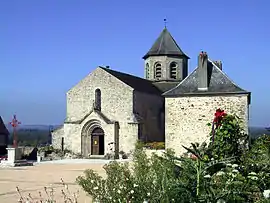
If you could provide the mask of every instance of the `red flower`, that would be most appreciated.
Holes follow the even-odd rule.
[[[191,154],[190,158],[194,160],[196,160],[198,157],[196,155],[192,154]]]
[[[215,114],[214,117],[215,115],[214,119],[214,123],[219,124],[220,124],[221,120],[227,115],[224,111],[225,110],[217,109]]]
[[[214,142],[215,133],[215,129],[217,129],[220,125],[221,127],[221,122],[223,118],[227,115],[224,111],[225,110],[221,110],[220,108],[218,109],[217,109],[215,114],[213,115],[215,116],[213,121],[212,128],[212,142]],[[216,128],[215,126],[216,123]]]

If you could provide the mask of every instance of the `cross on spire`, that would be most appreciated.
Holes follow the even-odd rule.
[[[167,27],[167,20],[168,19],[164,18],[164,25],[166,29]]]

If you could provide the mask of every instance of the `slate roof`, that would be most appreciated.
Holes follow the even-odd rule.
[[[163,93],[154,85],[153,85],[151,81],[138,77],[124,73],[120,72],[110,69],[102,67],[99,67],[102,69],[120,80],[126,84],[131,87],[135,90],[146,93],[153,94],[161,95]]]
[[[6,127],[0,115],[0,133],[1,135],[4,134],[8,135],[9,133],[9,132]]]
[[[157,82],[153,82],[153,83],[160,91],[164,93],[165,92],[173,88],[180,83],[179,82],[179,81],[172,82],[164,81],[161,81]]]
[[[198,88],[198,67],[188,76],[174,88],[162,94],[166,97],[182,96],[195,95],[201,95],[222,94],[250,94],[250,92],[248,92],[237,85],[221,70],[215,65],[212,61],[208,60],[209,76],[208,74],[209,80],[208,91],[199,91]]]
[[[180,56],[185,57],[189,59],[189,58],[181,49],[177,44],[176,42],[170,33],[167,29],[168,28],[164,28],[163,30],[151,48],[143,58],[144,59],[148,58],[150,56],[158,56],[163,55],[170,56]]]

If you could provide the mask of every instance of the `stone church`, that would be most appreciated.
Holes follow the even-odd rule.
[[[6,149],[8,145],[9,132],[4,123],[1,116],[0,117],[0,157],[1,155],[5,155],[7,154],[7,150]]]
[[[67,92],[66,96],[67,102],[66,119],[63,126],[53,131],[52,143],[55,148],[69,149],[76,153],[82,153],[84,157],[103,156],[110,152],[110,146],[114,146],[115,152],[123,151],[128,154],[134,147],[137,140],[145,142],[158,141],[165,141],[166,148],[174,149],[178,155],[184,152],[182,145],[189,146],[191,142],[202,142],[206,140],[210,130],[206,123],[212,121],[216,108],[223,108],[226,112],[237,114],[243,121],[243,127],[247,132],[248,126],[250,97],[250,93],[236,85],[224,72],[221,61],[211,61],[206,52],[200,52],[198,56],[198,64],[194,71],[188,75],[188,57],[177,44],[167,28],[165,27],[150,49],[143,57],[144,61],[145,79],[114,70],[109,67],[98,67]]]

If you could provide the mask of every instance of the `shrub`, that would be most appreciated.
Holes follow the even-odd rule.
[[[50,145],[46,145],[48,146],[39,147],[38,149],[38,153],[43,154],[44,154],[45,158],[46,157],[50,154],[54,153],[62,157],[67,153],[73,154],[71,150],[66,149],[65,148],[63,152],[61,149],[57,149]],[[79,154],[78,155],[79,157]]]
[[[211,158],[217,159],[219,160],[230,157],[234,157],[237,159],[245,152],[248,141],[248,135],[244,133],[244,131],[241,126],[241,121],[237,116],[233,115],[229,115],[224,112],[224,110],[217,109],[213,123],[209,123],[208,125],[213,127],[210,134],[210,140],[209,151],[211,155],[210,159]]]
[[[255,172],[257,175],[259,180],[258,183],[261,190],[268,190],[270,187],[270,136],[268,135],[264,135],[255,140],[255,141],[248,152],[244,155],[242,159],[246,175],[247,174],[251,172]]]
[[[148,143],[145,143],[144,147],[151,149],[159,150],[160,149],[165,149],[165,142],[152,142]]]
[[[219,200],[227,202],[251,202],[264,201],[263,193],[269,189],[269,167],[270,169],[269,154],[269,138],[263,137],[257,140],[249,151],[247,147],[248,136],[244,134],[238,117],[232,115],[228,115],[219,108],[215,114],[215,118],[212,125],[208,124],[212,129],[210,135],[210,143],[208,147],[204,143],[201,147],[197,144],[192,144],[192,149],[184,147],[190,152],[197,162],[197,177],[196,184],[197,192],[196,194],[199,201],[206,202],[215,202]],[[260,169],[259,170],[255,170],[255,166]],[[253,160],[250,160],[251,156]]]
[[[258,139],[248,150],[247,145],[248,136],[243,131],[239,118],[233,115],[228,115],[223,111],[218,109],[215,114],[215,118],[212,124],[208,125],[213,127],[210,134],[210,144],[205,144],[192,143],[190,148],[183,146],[187,151],[186,156],[176,157],[172,151],[167,149],[164,157],[159,157],[153,153],[149,159],[146,155],[142,145],[138,144],[134,153],[133,164],[125,163],[112,162],[105,166],[107,177],[103,178],[90,169],[85,171],[85,175],[77,178],[78,184],[97,201],[104,203],[115,202],[161,202],[165,203],[174,202],[207,202],[211,203],[220,202],[266,202],[270,192],[269,178],[270,162],[269,136]],[[155,143],[145,145],[151,148],[157,148]]]
[[[145,202],[143,201],[152,202],[188,202],[189,198],[184,196],[182,193],[184,189],[181,190],[180,183],[177,178],[175,171],[175,167],[173,153],[169,152],[165,154],[165,158],[161,158],[153,154],[149,159],[139,143],[134,153],[134,161],[133,165],[126,163],[120,163],[113,161],[104,167],[104,168],[108,177],[104,179],[91,169],[86,170],[84,176],[79,176],[77,179],[78,184],[82,186],[85,191],[92,196],[94,200],[104,203],[117,202]]]
[[[38,195],[39,197],[38,198],[34,198],[31,193],[28,193],[26,197],[25,195],[24,197],[23,192],[19,187],[16,187],[17,194],[19,195],[19,199],[18,202],[21,203],[44,203],[42,202],[49,203],[56,203],[55,196],[56,192],[53,187],[54,186],[46,187],[46,185],[43,189],[43,195],[41,191],[39,191]],[[75,192],[76,193],[71,193],[67,184],[61,178],[61,184],[63,188],[61,190],[61,194],[63,198],[61,202],[66,203],[78,203],[78,197],[79,191]]]

